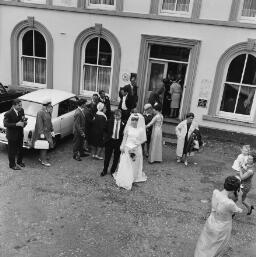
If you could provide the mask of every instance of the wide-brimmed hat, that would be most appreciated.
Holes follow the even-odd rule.
[[[148,103],[144,105],[144,110],[146,110],[153,107],[152,106],[150,103]]]
[[[51,99],[47,98],[48,99],[44,99],[42,103],[43,106],[46,106],[51,105],[52,101],[51,103]]]

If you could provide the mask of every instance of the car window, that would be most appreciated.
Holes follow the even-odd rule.
[[[3,85],[2,84],[1,82],[0,84],[0,94],[5,94],[6,92],[6,91]]]
[[[61,102],[60,104],[59,102],[58,116],[60,116],[72,111],[77,108],[77,99],[75,97],[71,97],[73,98],[70,98]]]

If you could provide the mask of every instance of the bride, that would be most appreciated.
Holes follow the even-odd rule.
[[[115,180],[117,185],[128,190],[131,190],[132,184],[135,182],[143,182],[147,180],[146,174],[142,171],[143,167],[143,160],[142,149],[141,145],[146,141],[146,134],[145,121],[143,116],[139,114],[131,114],[125,127],[123,140],[120,149],[122,154],[121,154],[119,166],[117,172],[113,174]]]

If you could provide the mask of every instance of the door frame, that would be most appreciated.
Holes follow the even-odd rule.
[[[189,61],[187,69],[186,80],[184,84],[184,90],[181,109],[180,110],[180,120],[190,111],[193,90],[196,73],[200,51],[201,41],[199,40],[170,37],[155,36],[142,34],[141,39],[140,53],[138,66],[137,77],[137,82],[139,91],[138,92],[139,99],[138,104],[138,108],[140,111],[143,110],[143,106],[148,74],[148,65],[149,61],[150,47],[152,44],[182,47],[190,48],[190,52]]]

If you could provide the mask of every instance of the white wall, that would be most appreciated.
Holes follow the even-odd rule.
[[[202,81],[207,81],[210,86],[208,94],[208,101],[210,98],[217,63],[220,57],[228,48],[237,43],[247,41],[248,38],[254,38],[255,34],[254,30],[210,25],[206,25],[145,19],[140,19],[80,13],[21,8],[1,6],[0,11],[0,81],[8,84],[11,80],[10,49],[10,40],[11,32],[15,25],[29,16],[34,16],[35,20],[43,24],[51,32],[54,42],[54,57],[53,84],[56,89],[72,90],[73,54],[74,43],[78,35],[84,30],[98,23],[102,24],[104,28],[112,32],[120,42],[121,50],[120,83],[121,87],[124,83],[121,79],[121,75],[125,72],[137,72],[140,49],[141,34],[183,38],[200,40],[202,42],[192,98],[191,111],[195,112],[200,123],[203,125],[219,128],[229,129],[231,125],[202,121],[202,115],[207,113],[208,109],[197,107]],[[241,126],[231,126],[237,131],[255,134],[255,129],[248,129]],[[15,15],[8,15],[15,9]]]
[[[124,0],[124,7],[123,11],[126,12],[131,12],[138,13],[149,14],[151,2],[151,0]]]
[[[234,0],[202,0],[202,4],[200,13],[200,17],[201,19],[205,19],[220,20],[227,21],[229,18],[231,7],[232,1]]]

